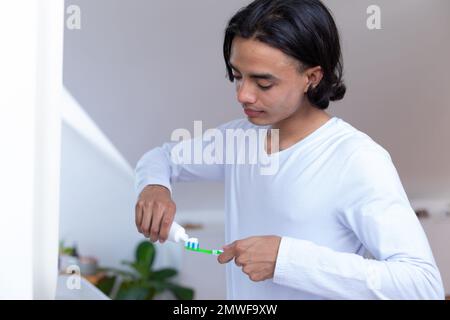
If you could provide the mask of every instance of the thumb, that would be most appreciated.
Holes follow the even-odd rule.
[[[224,252],[218,256],[218,262],[222,264],[226,263],[232,260],[235,256],[235,251],[231,249],[233,249],[233,244],[230,244],[223,246]]]

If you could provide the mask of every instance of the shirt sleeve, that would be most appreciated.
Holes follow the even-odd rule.
[[[311,293],[327,299],[444,299],[444,291],[441,278],[424,232],[408,200],[396,170],[388,153],[384,149],[373,146],[360,149],[352,154],[341,171],[338,208],[340,222],[354,233],[373,259],[367,259],[355,253],[338,252],[305,240],[283,237],[280,244],[274,276],[274,282]]]
[[[223,124],[215,129],[205,132],[202,136],[190,139],[185,139],[179,142],[168,142],[145,153],[138,162],[135,169],[135,191],[138,196],[147,185],[156,184],[167,187],[172,192],[171,184],[175,182],[210,181],[222,181],[224,178],[224,157],[226,142],[226,137],[225,130],[234,128],[240,125],[243,119],[237,119]]]

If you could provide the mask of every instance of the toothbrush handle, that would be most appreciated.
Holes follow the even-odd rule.
[[[223,254],[223,250],[211,250],[203,249],[199,248],[195,249],[187,247],[185,247],[187,250],[199,252],[212,255],[216,255],[216,256],[221,254],[222,252]]]

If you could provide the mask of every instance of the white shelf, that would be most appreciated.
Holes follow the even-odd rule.
[[[69,286],[67,285],[70,275],[59,275],[58,278],[56,294],[56,300],[109,300],[111,299],[107,296],[87,280],[81,277],[80,282],[80,289],[69,289]]]

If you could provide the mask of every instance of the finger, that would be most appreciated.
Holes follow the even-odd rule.
[[[223,253],[218,256],[218,262],[222,264],[227,263],[233,259],[234,255],[229,251]]]
[[[250,272],[248,275],[250,279],[251,280],[255,282],[263,281],[264,280],[270,278],[264,273],[266,272]]]
[[[235,256],[235,253],[234,246],[230,246],[228,247],[226,246],[222,248],[224,248],[224,252],[218,256],[218,262],[222,264],[227,263],[232,260]]]
[[[160,232],[159,239],[160,237],[160,242],[163,243],[167,240],[171,225],[172,225],[174,218],[175,214],[175,210],[176,210],[174,206],[169,206],[166,210],[166,211],[162,219],[160,228]]]
[[[241,267],[247,264],[248,261],[247,260],[244,255],[240,255],[236,257],[235,258],[235,264],[239,267]]]
[[[143,234],[148,238],[150,234],[150,230],[153,211],[152,209],[153,205],[152,203],[146,203],[143,208],[143,216],[141,224],[141,229]]]
[[[143,207],[144,205],[143,201],[139,200],[140,201],[137,201],[135,208],[135,223],[137,228],[140,233],[142,233],[141,226],[143,214]]]
[[[158,240],[159,236],[161,221],[163,216],[164,210],[164,209],[161,205],[157,205],[155,209],[153,211],[151,224],[150,231],[150,238],[152,242],[156,242]]]
[[[254,271],[255,271],[255,267],[251,264],[247,265],[245,265],[242,269],[243,272],[248,275]]]
[[[235,246],[237,242],[238,241],[233,241],[232,243],[224,245],[223,247],[222,245],[222,249],[225,250],[229,249]]]

